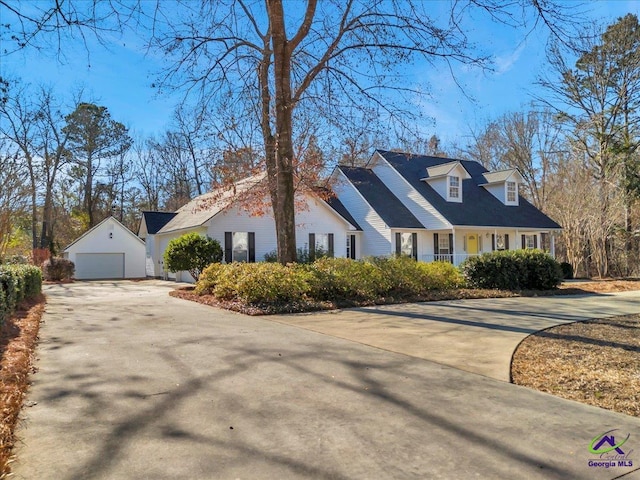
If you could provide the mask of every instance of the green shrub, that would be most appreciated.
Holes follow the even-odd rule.
[[[0,321],[4,322],[8,317],[14,313],[18,305],[24,300],[35,296],[41,293],[42,278],[40,268],[28,265],[4,265],[0,267]]]
[[[212,293],[218,281],[219,276],[224,269],[225,265],[218,263],[212,263],[202,271],[195,285],[195,293],[199,295],[210,294]]]
[[[563,274],[563,278],[568,280],[574,278],[573,268],[571,264],[567,262],[561,262],[560,265]]]
[[[58,257],[53,257],[44,261],[42,268],[43,278],[48,281],[61,281],[73,278],[75,271],[75,266],[73,262],[67,259]]]
[[[221,262],[223,255],[222,249],[218,241],[198,234],[194,232],[185,234],[170,241],[163,255],[164,263],[169,272],[188,271],[195,280],[198,280],[201,273],[209,264]]]
[[[305,268],[313,275],[310,294],[315,300],[333,300],[338,299],[371,301],[387,293],[390,287],[381,269],[369,261],[360,261],[344,258],[335,258],[323,257]]]
[[[494,288],[512,290],[534,289],[545,290],[552,289],[558,286],[562,279],[562,272],[559,263],[545,253],[539,250],[519,250],[515,251],[504,251],[489,253],[467,259],[461,266],[465,280],[471,288]]]
[[[242,274],[238,277],[236,289],[237,297],[249,303],[271,303],[294,302],[303,300],[310,288],[309,283],[312,274],[292,264],[284,266],[278,263],[260,263],[252,265],[245,264],[241,271]]]
[[[5,266],[0,269],[0,289],[4,290],[6,308],[9,315],[13,313],[18,303],[18,287],[16,277],[12,271]]]
[[[239,299],[248,303],[272,303],[293,302],[303,300],[310,289],[310,283],[312,276],[309,272],[297,265],[293,264],[284,266],[278,263],[241,263],[235,262],[230,264],[212,264],[203,271],[196,285],[195,292],[199,294],[211,294],[220,299],[226,300]]]
[[[8,318],[10,314],[8,305],[6,299],[6,297],[4,289],[0,287],[0,325],[1,327]]]
[[[464,285],[464,278],[461,273],[461,271],[449,262],[438,261],[429,263],[421,262],[416,262],[423,284],[424,290],[444,290],[458,288]]]

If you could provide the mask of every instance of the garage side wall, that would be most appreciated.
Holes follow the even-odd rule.
[[[145,266],[145,244],[122,225],[113,219],[109,218],[95,227],[67,248],[64,253],[67,258],[76,264],[76,279],[123,278],[142,278],[146,277]],[[123,265],[119,270],[109,262]],[[119,272],[118,276],[114,278],[115,272]]]

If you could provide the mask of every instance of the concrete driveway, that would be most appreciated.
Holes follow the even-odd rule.
[[[354,341],[394,352],[402,353],[504,381],[510,381],[510,370],[512,354],[523,339],[535,332],[560,324],[585,320],[640,312],[640,290],[615,294],[524,298],[481,299],[380,306],[308,314],[273,316],[268,318],[275,321]]]
[[[176,285],[160,282],[90,282],[46,287],[49,303],[42,328],[37,372],[28,400],[36,404],[24,410],[14,465],[15,478],[39,480],[56,479],[262,479],[479,478],[610,479],[637,469],[640,453],[640,419],[560,399],[430,361],[372,347],[261,318],[252,318],[172,298],[166,294]],[[614,428],[618,437],[631,435],[624,448],[636,467],[589,467],[591,439]]]

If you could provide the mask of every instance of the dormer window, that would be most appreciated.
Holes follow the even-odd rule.
[[[449,176],[449,198],[452,199],[459,199],[460,197],[460,177],[456,176]]]
[[[427,168],[427,177],[420,179],[431,186],[442,198],[449,202],[463,203],[463,181],[471,178],[471,176],[460,161],[453,161],[442,164],[438,164]]]
[[[491,172],[485,172],[483,175],[485,183],[478,184],[484,188],[506,206],[519,206],[518,185],[524,181],[522,176],[517,169],[508,169],[504,170]]]
[[[517,199],[517,183],[514,181],[507,181],[506,184],[506,190],[507,196],[506,194],[507,203],[516,203]]]

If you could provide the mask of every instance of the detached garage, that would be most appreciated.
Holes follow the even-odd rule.
[[[145,243],[126,227],[113,217],[109,217],[85,233],[66,248],[63,253],[65,257],[75,263],[75,278],[79,280],[141,278],[145,277]]]

